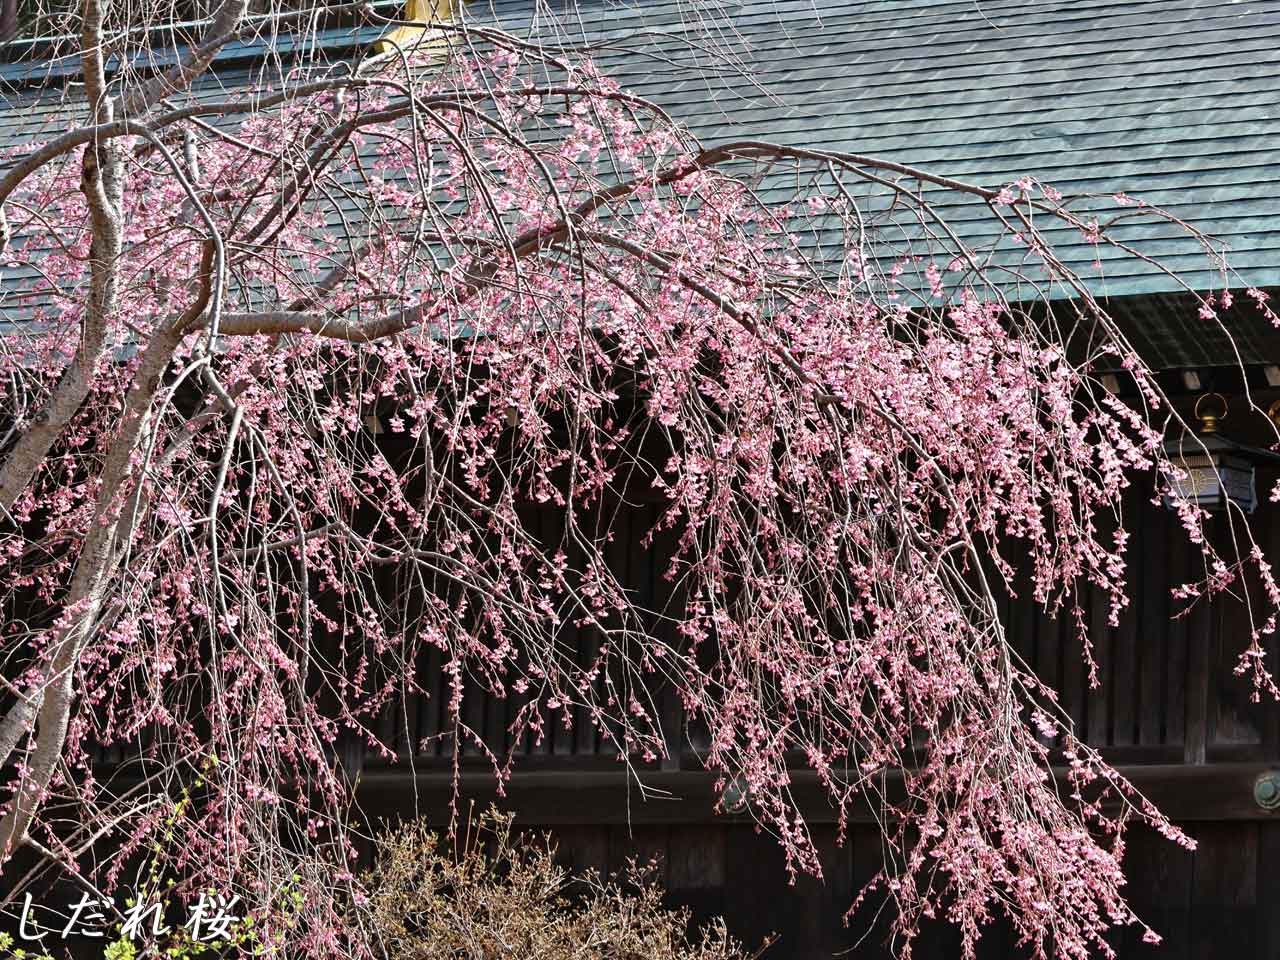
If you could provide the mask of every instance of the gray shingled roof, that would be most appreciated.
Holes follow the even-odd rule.
[[[1083,204],[1115,212],[1110,195],[1120,189],[1159,205],[1219,239],[1245,284],[1280,288],[1280,63],[1271,53],[1280,37],[1280,0],[826,0],[747,0],[731,4],[695,0],[575,0],[572,7],[535,0],[472,0],[463,15],[519,32],[601,44],[594,58],[627,89],[656,100],[708,141],[748,137],[879,155],[989,187],[1028,173],[1070,194],[1099,194]],[[1150,361],[1162,367],[1229,360],[1224,341],[1184,316],[1171,279],[1130,258],[1105,257],[1101,274],[1091,267],[1095,252],[1070,230],[1051,236],[1067,260],[1137,324]],[[1221,285],[1196,247],[1167,225],[1145,224],[1119,234],[1202,289]],[[1238,329],[1247,362],[1280,361],[1275,333],[1246,318]],[[949,210],[964,241],[980,244],[990,223],[962,203]],[[0,114],[0,146],[31,121],[26,102]],[[343,42],[368,42],[369,34],[321,37],[336,57]],[[236,51],[237,64],[223,68],[226,76],[242,72],[246,51]]]
[[[652,97],[708,141],[748,137],[876,155],[992,188],[1029,174],[1071,195],[1098,195],[1075,205],[1107,216],[1119,211],[1111,195],[1124,190],[1182,218],[1220,241],[1243,286],[1280,287],[1280,58],[1280,0],[755,0],[698,5],[688,0],[576,0],[571,7],[518,0],[477,0],[465,7],[472,18],[496,21],[514,32],[532,31],[605,44],[595,58],[630,91]],[[1137,259],[1104,253],[1101,272],[1092,267],[1096,252],[1072,230],[1049,233],[1063,259],[1132,321],[1150,362],[1163,367],[1232,362],[1226,339],[1197,320],[1193,304],[1172,296],[1178,283]],[[1199,247],[1168,224],[1145,223],[1114,231],[1200,290],[1222,286]],[[1252,314],[1231,317],[1246,362],[1280,362],[1280,337]],[[991,222],[969,204],[949,209],[963,240],[981,245]],[[1010,264],[1018,253],[1005,249],[1000,260]]]
[[[363,26],[314,31],[301,38],[278,37],[271,46],[274,56],[264,57],[265,43],[260,40],[225,44],[215,61],[214,68],[201,76],[192,90],[170,101],[176,105],[182,98],[198,101],[219,100],[253,89],[264,90],[278,87],[294,56],[305,56],[318,74],[330,68],[346,70],[345,62],[357,51],[369,49],[383,28]],[[0,63],[0,150],[5,156],[25,143],[39,143],[88,122],[89,114],[79,79],[79,62],[72,56],[50,61],[27,61]],[[8,250],[14,255],[0,262],[0,331],[29,322],[52,302],[46,293],[33,294],[29,287],[39,277],[38,260],[41,250],[28,244],[48,242],[42,237],[25,237],[18,226]],[[150,51],[149,66],[160,69],[173,62],[175,52],[158,44]],[[234,128],[242,117],[212,118],[211,125]],[[14,216],[10,223],[19,224],[22,218]],[[0,166],[3,171],[12,160],[5,160]],[[385,7],[388,0],[377,0],[377,4]]]
[[[756,0],[714,5],[701,26],[694,23],[690,0],[579,0],[572,17],[560,10],[559,30],[592,38],[629,36],[626,53],[604,53],[597,58],[631,90],[655,99],[709,140],[749,136],[881,156],[987,186],[1000,186],[1023,174],[1035,175],[1068,193],[1134,194],[1186,218],[1229,245],[1232,265],[1252,284],[1280,283],[1280,157],[1280,60],[1273,54],[1280,37],[1280,1],[1264,0]],[[1172,285],[1130,261],[1108,265],[1106,289],[1114,295],[1168,291]],[[510,27],[527,30],[528,0],[480,0],[466,8]],[[1194,271],[1203,261],[1189,246],[1167,241],[1148,248],[1181,271]],[[732,51],[761,88],[753,90],[739,72],[706,51],[713,43]],[[1094,257],[1082,243],[1072,261],[1083,269]],[[1214,277],[1201,274],[1196,284],[1211,287]],[[655,56],[652,61],[632,51],[639,45]]]

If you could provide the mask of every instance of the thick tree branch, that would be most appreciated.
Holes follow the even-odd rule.
[[[186,54],[181,62],[147,82],[131,89],[119,98],[119,113],[126,117],[139,116],[156,104],[175,93],[185,90],[207,69],[222,48],[238,36],[249,7],[249,0],[222,0],[213,17],[200,44]]]
[[[88,206],[92,235],[89,253],[90,288],[81,323],[80,342],[74,358],[46,404],[0,466],[0,513],[7,514],[41,465],[46,454],[87,395],[107,342],[109,316],[115,308],[122,237],[123,168],[119,145],[112,139],[93,143],[83,152],[80,187]],[[103,62],[103,4],[97,0],[85,0],[83,10],[82,61],[87,95],[94,119],[99,125],[112,122],[113,105],[106,92]]]
[[[74,700],[74,666],[81,652],[93,636],[106,599],[119,543],[129,541],[133,529],[121,526],[122,495],[133,473],[133,463],[139,441],[151,424],[151,407],[164,374],[183,335],[176,325],[158,333],[149,341],[125,401],[120,433],[115,437],[104,463],[96,504],[96,513],[79,556],[65,602],[62,621],[56,629],[41,687],[43,698],[36,714],[35,741],[16,799],[0,823],[0,856],[7,857],[23,838],[45,792],[63,748]],[[21,701],[13,710],[27,708]]]

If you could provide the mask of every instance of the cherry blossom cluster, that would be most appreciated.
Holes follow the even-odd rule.
[[[745,789],[755,816],[783,844],[791,871],[822,872],[791,787],[798,770],[815,774],[843,819],[868,801],[883,817],[888,862],[874,883],[894,899],[903,957],[924,919],[940,915],[960,928],[967,958],[994,914],[1003,912],[1035,955],[1077,959],[1103,952],[1111,926],[1139,922],[1123,898],[1123,831],[1135,821],[1191,843],[1073,731],[1055,696],[1012,651],[997,609],[1022,576],[1042,607],[1071,621],[1092,677],[1086,597],[1101,590],[1115,620],[1126,602],[1123,490],[1139,482],[1159,496],[1176,470],[1163,450],[1168,403],[1119,328],[1092,297],[1015,302],[1000,271],[946,229],[948,212],[967,211],[1016,254],[1028,285],[1088,293],[1039,230],[1050,221],[1101,247],[1107,229],[1031,179],[987,190],[871,158],[746,141],[708,147],[586,64],[486,34],[471,50],[389,57],[376,71],[291,75],[282,87],[160,103],[105,138],[23,144],[6,157],[11,171],[44,149],[49,159],[1,187],[14,240],[6,256],[32,268],[33,281],[10,295],[32,318],[0,347],[0,383],[16,449],[75,375],[89,386],[6,508],[0,550],[5,659],[14,703],[43,703],[69,683],[65,736],[44,779],[35,761],[44,731],[16,734],[5,821],[108,894],[145,876],[239,896],[264,941],[295,956],[368,955],[354,919],[365,899],[351,867],[362,832],[340,745],[358,741],[372,757],[401,761],[378,721],[403,700],[426,695],[421,665],[434,655],[444,672],[452,756],[476,746],[504,784],[516,759],[466,722],[471,697],[509,701],[507,742],[547,739],[556,726],[590,722],[637,778],[671,749],[659,692],[676,690],[707,768]],[[1203,535],[1204,513],[1181,501],[1179,519],[1205,558],[1205,575],[1178,594],[1195,603],[1247,577],[1261,578],[1266,603],[1240,666],[1274,693],[1261,651],[1280,596],[1260,550],[1220,557]],[[664,606],[641,598],[609,562],[618,514],[637,497],[660,505],[639,546],[660,553]],[[119,201],[85,188],[85,165],[116,150]],[[93,270],[100,208],[119,216],[119,253]],[[1108,369],[1128,371],[1142,403],[1121,402],[1100,385]],[[565,648],[565,627],[589,627],[601,640],[591,652]],[[539,509],[557,517],[551,537],[529,519]],[[96,763],[123,760],[109,780]]]

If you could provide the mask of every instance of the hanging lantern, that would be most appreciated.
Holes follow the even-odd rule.
[[[1172,496],[1166,495],[1166,504],[1176,498],[1189,500],[1210,511],[1225,511],[1230,503],[1251,514],[1257,505],[1255,474],[1257,463],[1280,463],[1280,455],[1264,449],[1245,445],[1221,436],[1218,429],[1229,413],[1226,398],[1217,393],[1207,393],[1197,400],[1193,413],[1200,426],[1196,433],[1166,443],[1165,450],[1172,463],[1183,471],[1183,476],[1172,481]]]

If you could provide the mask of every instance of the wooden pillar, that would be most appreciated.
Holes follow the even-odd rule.
[[[1188,764],[1202,764],[1206,762],[1208,739],[1210,680],[1213,639],[1212,635],[1214,620],[1208,601],[1201,599],[1195,605],[1188,616],[1187,635],[1187,657],[1184,742],[1184,762]],[[1216,523],[1211,517],[1205,524],[1207,537],[1212,537]],[[1187,573],[1187,580],[1196,578],[1195,560]]]

